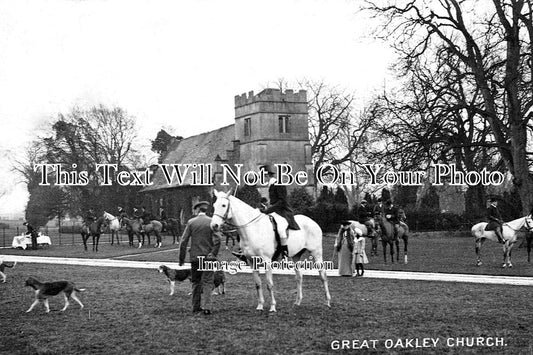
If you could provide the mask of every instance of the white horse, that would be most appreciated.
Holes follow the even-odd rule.
[[[253,257],[261,257],[266,266],[265,270],[267,282],[267,288],[270,294],[271,300],[270,312],[276,312],[276,301],[274,296],[272,270],[270,263],[276,249],[276,240],[272,224],[267,215],[252,207],[232,195],[214,190],[217,199],[214,205],[214,213],[211,223],[211,227],[214,231],[218,231],[221,225],[227,221],[237,228],[240,236],[240,246],[245,256],[249,259]],[[307,249],[310,252],[315,263],[320,265],[323,261],[322,250],[322,230],[314,221],[304,215],[296,215],[295,219],[301,230],[288,230],[288,253],[296,263]],[[262,288],[262,284],[258,269],[254,269],[253,275],[256,286],[258,301],[257,310],[262,310],[265,302]],[[295,305],[300,305],[302,298],[302,287],[303,273],[295,267],[297,290]],[[324,287],[327,306],[330,307],[331,297],[329,291],[325,269],[321,267],[319,274]]]
[[[502,267],[512,267],[511,258],[511,251],[515,242],[517,241],[517,232],[523,229],[533,231],[533,221],[530,215],[528,215],[503,224],[503,233],[504,245],[503,243],[504,261]],[[489,223],[485,222],[481,222],[472,227],[471,232],[475,239],[477,262],[477,266],[482,265],[480,253],[483,244],[485,240],[490,240],[498,242],[498,239],[495,231],[485,231],[485,227]]]
[[[111,214],[104,211],[103,218],[108,222],[109,228],[111,232],[111,245],[113,245],[114,241],[114,237],[116,234],[117,240],[117,244],[120,244],[119,235],[119,231],[121,227],[119,219]]]

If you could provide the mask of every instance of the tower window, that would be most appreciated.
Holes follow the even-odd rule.
[[[279,116],[279,133],[290,133],[290,116],[286,115],[284,116]]]
[[[244,135],[246,136],[250,136],[251,134],[251,118],[245,118],[244,121]]]

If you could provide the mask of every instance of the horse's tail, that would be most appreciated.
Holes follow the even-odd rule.
[[[13,264],[8,264],[4,262],[2,262],[3,265],[8,268],[12,268],[17,264],[16,260]]]

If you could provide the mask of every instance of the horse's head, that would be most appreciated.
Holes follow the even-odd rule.
[[[533,220],[531,216],[532,215],[528,215],[523,218],[525,218],[524,223],[525,229],[526,227],[529,232],[533,232]]]
[[[230,199],[229,200],[230,195],[229,193],[225,193],[221,191],[214,190],[214,195],[215,193],[216,200],[213,205],[214,210],[213,215],[210,226],[213,231],[218,231],[223,223],[227,220],[231,218]]]

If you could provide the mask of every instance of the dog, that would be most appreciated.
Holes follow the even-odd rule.
[[[161,265],[158,269],[159,273],[164,273],[167,278],[167,280],[170,284],[170,296],[174,295],[175,287],[175,281],[182,282],[187,279],[191,280],[191,269],[183,269],[177,270],[169,268],[165,265]]]
[[[158,269],[159,273],[164,273],[167,278],[167,280],[170,284],[170,296],[174,295],[175,285],[175,281],[182,282],[188,279],[191,280],[191,269],[182,269],[178,270],[172,269],[164,265],[160,265]],[[225,275],[222,269],[214,272],[214,283],[215,289],[212,294],[225,294]],[[220,291],[217,293],[216,291]]]
[[[42,300],[43,300],[46,309],[46,313],[50,312],[48,297],[57,295],[62,292],[65,299],[65,305],[61,311],[65,311],[69,305],[69,300],[71,296],[83,309],[84,307],[81,301],[77,298],[76,293],[85,291],[85,289],[78,289],[71,281],[61,281],[47,282],[43,283],[32,277],[30,277],[25,281],[25,286],[31,286],[35,291],[35,300],[26,312],[27,313],[33,310],[34,307]]]
[[[18,262],[14,262],[14,263],[10,265],[3,261],[1,261],[0,266],[0,275],[2,278],[2,283],[6,283],[6,280],[7,276],[4,272],[5,268],[13,268],[16,264]]]

